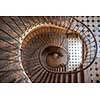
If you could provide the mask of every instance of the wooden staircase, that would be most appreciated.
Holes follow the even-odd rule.
[[[85,81],[85,76],[86,78],[84,71],[85,71],[91,66],[94,61],[96,57],[97,51],[97,43],[95,38],[93,34],[89,28],[84,24],[78,20],[74,17],[58,16],[53,16],[27,17],[15,17],[9,16],[11,17],[0,17],[0,55],[1,53],[0,60],[0,82],[23,82],[44,83],[84,83]],[[47,52],[51,52],[52,49],[49,51],[44,52],[43,56],[42,54],[48,46],[60,47],[62,52],[63,47],[68,53],[68,42],[67,40],[69,35],[73,36],[74,35],[79,36],[82,41],[83,52],[82,53],[82,62],[79,67],[72,70],[67,69],[63,64],[58,67],[53,68],[48,66],[46,63],[46,60]],[[68,57],[67,54],[66,57]]]

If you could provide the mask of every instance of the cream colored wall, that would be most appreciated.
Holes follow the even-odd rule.
[[[100,28],[100,17],[95,16],[95,17],[90,16],[92,17],[87,17],[83,16],[85,17],[77,17],[81,22],[82,20],[84,24],[88,25],[88,26],[91,30],[95,36],[95,37],[97,41],[98,48],[97,53],[97,57],[94,62],[88,69],[88,70],[85,71],[85,82],[98,82],[96,83],[100,82],[100,30],[99,32]]]

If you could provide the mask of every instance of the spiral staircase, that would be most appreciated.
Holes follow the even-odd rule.
[[[77,19],[77,17],[65,16],[36,16],[32,17],[28,16],[27,17],[17,16],[16,17],[12,16],[9,16],[5,17],[0,17],[0,82],[13,82],[22,83],[26,82],[41,83],[84,83],[87,76],[85,75],[85,71],[92,65],[96,57],[97,53],[97,43],[94,35],[91,30],[87,26]]]

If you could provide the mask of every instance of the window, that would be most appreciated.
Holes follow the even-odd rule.
[[[73,36],[69,36],[68,39],[68,47],[69,59],[68,66],[70,70],[71,68],[71,70],[76,68],[79,67],[82,61],[82,40],[78,37]]]

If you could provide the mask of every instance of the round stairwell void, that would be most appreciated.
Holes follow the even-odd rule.
[[[32,31],[27,34],[22,43],[21,48],[22,49],[21,56],[22,65],[26,70],[27,68],[26,72],[31,80],[34,80],[34,78],[33,78],[38,71],[40,71],[39,76],[42,72],[43,71],[47,71],[47,72],[61,75],[64,74],[64,75],[69,74],[74,74],[83,71],[89,67],[92,63],[94,59],[95,55],[91,56],[90,53],[93,49],[88,52],[90,48],[87,46],[91,46],[87,44],[86,41],[82,35],[78,32],[74,30],[70,29],[68,29],[50,24],[46,24],[48,25],[43,25],[33,29]],[[37,70],[35,74],[33,73],[34,71],[35,68]],[[94,39],[95,38],[91,36],[93,35],[88,34],[91,35],[88,37],[92,37]],[[89,59],[90,61],[90,62],[88,61]],[[95,53],[94,50],[93,52]],[[95,40],[91,40],[93,41]]]
[[[93,33],[91,31],[87,26],[75,18],[73,17],[65,17],[61,16],[63,17],[37,17],[29,18],[33,21],[29,24],[29,28],[26,23],[28,18],[26,18],[26,20],[21,17],[19,17],[19,18],[22,23],[18,25],[22,24],[22,26],[18,26],[17,28],[21,28],[25,27],[26,31],[18,37],[14,38],[11,36],[15,41],[19,42],[17,52],[18,52],[18,59],[19,65],[16,66],[22,67],[20,68],[22,69],[25,76],[29,80],[34,83],[34,82],[43,83],[60,83],[75,82],[73,83],[81,82],[85,82],[84,79],[84,71],[88,69],[92,64],[94,61],[96,57],[97,51],[97,43]],[[16,42],[12,44],[4,39],[0,38],[3,41],[13,46]],[[17,26],[18,22],[15,19],[11,17],[11,19]],[[11,28],[14,32],[14,30],[6,21],[7,26]],[[18,81],[13,80],[13,82],[21,82],[19,78]],[[95,44],[95,48],[93,47]],[[21,30],[23,33],[22,29],[19,30]],[[9,33],[4,32],[7,34]],[[23,80],[25,79],[20,79]]]
[[[69,30],[66,34],[66,29],[63,29],[59,27],[51,25],[44,25],[34,30],[28,34],[25,38],[25,40],[23,40],[21,48],[22,50],[21,56],[22,62],[22,64],[25,68],[27,65],[27,67],[31,65],[32,68],[32,65],[34,69],[35,65],[33,64],[37,63],[38,65],[51,72],[58,73],[69,73],[71,71],[72,73],[76,72],[81,70],[80,67],[82,63],[82,59],[83,53],[82,48],[82,44],[84,44],[86,45],[85,42],[83,43],[81,38],[76,31],[73,35],[73,31]],[[86,57],[86,53],[84,53],[84,57],[85,57]],[[85,45],[84,48],[86,52],[86,47]],[[71,62],[75,61],[74,63]],[[30,51],[29,52],[29,53],[26,52]],[[77,46],[78,44],[78,48]],[[70,64],[72,63],[72,65]],[[72,42],[74,43],[71,43]],[[75,56],[77,57],[74,57]],[[77,68],[77,71],[76,70]]]

